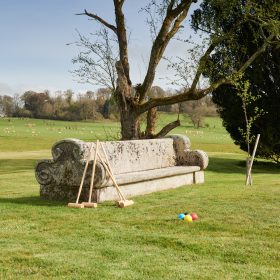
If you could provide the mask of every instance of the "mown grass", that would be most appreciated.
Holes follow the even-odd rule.
[[[91,140],[111,138],[115,138],[118,136],[119,128],[119,124],[116,122],[107,121],[101,122],[76,122],[58,121],[34,119],[1,118],[0,121],[0,151],[6,152],[9,151],[31,151],[49,149],[54,142],[64,138],[77,138],[85,140]]]
[[[37,138],[23,138],[25,150],[16,158],[6,157],[16,154],[12,147],[7,151],[3,151],[1,146],[0,160],[0,279],[279,279],[280,271],[280,233],[279,203],[280,195],[279,168],[270,162],[259,161],[254,167],[253,187],[244,187],[244,154],[235,152],[237,148],[225,136],[222,141],[215,143],[215,138],[224,133],[223,129],[216,126],[217,133],[203,129],[206,148],[211,149],[212,145],[220,145],[220,150],[210,150],[210,164],[206,172],[206,184],[190,186],[133,198],[136,204],[126,209],[118,209],[110,202],[101,205],[96,209],[68,209],[64,203],[44,201],[38,197],[38,184],[34,177],[34,165],[41,152],[45,155],[44,147],[57,136],[46,133],[44,143],[37,143]],[[198,212],[199,220],[191,225],[177,219],[177,214],[186,211]],[[191,136],[194,147],[201,148],[199,134]],[[193,129],[187,125],[183,128],[178,128],[177,132]],[[20,130],[20,120],[15,120]],[[80,123],[86,127],[93,124]],[[221,149],[228,147],[225,154]],[[14,144],[18,143],[15,135]],[[213,123],[220,121],[212,119]],[[212,133],[213,137],[206,138]],[[33,148],[34,143],[38,150]]]
[[[97,139],[103,140],[110,139],[117,139],[120,134],[120,130],[119,123],[111,121],[95,122],[72,122],[34,119],[0,118],[0,152],[19,151],[34,151],[50,149],[54,142],[64,138],[78,138],[87,141],[93,141]],[[223,127],[220,119],[211,117],[205,118],[205,126],[199,130],[194,128],[188,117],[181,115],[181,126],[173,130],[172,133],[177,133],[186,135],[191,139],[194,149],[198,148],[213,152],[216,151],[220,152],[222,147],[223,152],[240,152],[238,148],[234,145],[232,140]],[[163,125],[168,123],[177,119],[177,114],[159,113],[158,124],[157,130],[159,131]]]

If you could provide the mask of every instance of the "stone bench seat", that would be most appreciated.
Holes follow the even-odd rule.
[[[201,170],[199,166],[175,166],[173,167],[162,168],[156,169],[146,170],[142,171],[126,173],[116,175],[116,180],[118,184],[122,185],[139,182],[149,180],[153,180],[161,178],[179,175],[191,173]],[[112,184],[111,181],[110,184]]]
[[[117,182],[125,195],[129,197],[177,187],[184,185],[196,184],[204,182],[204,170],[208,164],[208,157],[206,153],[200,150],[191,150],[189,137],[178,135],[172,135],[167,137],[159,139],[136,140],[124,141],[111,141],[103,142]],[[83,172],[92,142],[85,142],[78,139],[64,139],[54,144],[52,148],[52,155],[53,159],[40,160],[35,167],[35,176],[40,185],[40,196],[45,199],[75,201]],[[102,162],[97,159],[93,195],[93,201],[99,202],[118,199],[117,193],[110,178]],[[81,200],[85,201],[88,197],[92,166],[94,153],[92,153],[85,179],[84,186],[81,196]]]

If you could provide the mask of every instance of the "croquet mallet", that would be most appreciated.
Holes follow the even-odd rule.
[[[108,165],[104,164],[103,160],[99,154],[98,152],[98,155],[108,173],[111,178],[119,196],[121,200],[117,202],[118,207],[123,208],[134,204],[134,201],[132,200],[127,200],[124,196],[117,183],[112,171],[112,169],[108,159],[107,154],[104,147],[102,142],[99,144],[101,144],[102,150],[105,157],[105,159],[107,164]]]
[[[97,203],[95,203],[91,201],[92,199],[93,186],[95,174],[96,164],[97,158],[97,154],[99,143],[99,141],[97,140],[95,149],[94,160],[92,170],[91,180],[90,185],[89,195],[88,202],[82,202],[83,206],[87,208],[97,208]]]
[[[83,173],[80,185],[78,193],[77,198],[75,203],[68,203],[68,207],[73,208],[84,208],[84,204],[80,203],[79,202],[80,197],[83,186],[83,185],[85,178],[89,162],[90,161],[93,147],[93,142],[90,147],[90,149],[88,157],[86,161],[85,167]]]

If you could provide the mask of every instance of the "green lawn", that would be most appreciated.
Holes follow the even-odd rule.
[[[34,119],[27,119],[5,118],[0,120],[0,152],[15,151],[32,151],[48,149],[51,147],[54,142],[64,138],[77,138],[87,140],[117,138],[119,133],[119,125],[115,122],[97,122],[93,123],[89,122],[74,122],[58,121]]]
[[[54,142],[64,138],[77,138],[90,141],[98,139],[104,140],[109,139],[118,139],[120,132],[119,123],[110,121],[96,122],[72,122],[32,119],[0,118],[0,152],[19,151],[32,151],[49,150]],[[210,152],[221,151],[221,147],[224,152],[240,152],[238,148],[234,145],[232,140],[223,127],[220,118],[206,118],[205,123],[207,126],[198,130],[193,127],[189,119],[183,115],[181,118],[181,126],[172,131],[172,133],[187,134],[193,144],[194,149],[199,148]],[[177,119],[177,115],[173,114],[160,113],[158,121],[158,130],[165,124]]]
[[[242,279],[279,279],[280,271],[280,213],[279,208],[280,192],[279,169],[271,162],[259,161],[254,166],[254,186],[248,188],[244,188],[244,154],[235,146],[217,118],[210,118],[205,121],[209,126],[198,131],[192,127],[187,119],[183,119],[182,127],[176,129],[174,133],[188,134],[192,141],[193,147],[208,150],[210,157],[210,164],[206,172],[206,184],[190,186],[133,198],[136,204],[126,209],[118,209],[110,202],[101,205],[96,209],[68,209],[64,203],[43,201],[38,196],[38,184],[34,177],[34,166],[36,159],[48,156],[52,143],[60,138],[73,137],[87,140],[106,139],[118,134],[118,125],[112,122],[100,123],[76,123],[35,120],[0,119],[0,279]],[[199,220],[191,225],[177,219],[178,212],[193,211],[199,214]],[[163,115],[159,118],[162,126],[165,121],[177,118],[173,115]]]

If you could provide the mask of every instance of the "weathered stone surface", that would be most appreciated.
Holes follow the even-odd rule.
[[[170,189],[174,189],[185,185],[189,185],[194,184],[194,176],[200,179],[196,183],[204,183],[204,171],[200,171],[192,173],[181,174],[174,176],[159,178],[158,179],[139,182],[119,186],[126,197],[132,197],[137,195],[141,195],[148,194],[153,192],[162,191]],[[101,202],[111,200],[118,200],[119,198],[118,194],[113,186],[109,186],[109,187],[101,189],[95,189],[94,196],[95,200]]]
[[[121,185],[144,181],[153,180],[161,178],[168,177],[185,174],[192,173],[200,170],[199,166],[173,166],[173,167],[154,169],[150,170],[146,170],[128,173],[125,173],[116,175],[116,179],[119,185],[120,184]],[[108,185],[112,185],[112,184],[109,180]]]
[[[209,159],[207,153],[201,150],[196,150],[190,151],[191,143],[188,137],[180,135],[171,135],[167,137],[169,137],[173,139],[173,144],[176,155],[176,165],[185,165],[192,166],[196,165],[200,167],[203,170],[207,168],[209,161]]]
[[[162,139],[139,140],[123,141],[112,141],[106,142],[106,150],[110,163],[115,174],[128,173],[137,171],[170,167],[175,165],[176,158],[176,154],[173,148],[173,140],[168,138],[164,138]]]
[[[113,141],[105,142],[106,150],[111,165],[116,176],[117,181],[120,186],[124,185],[125,189],[136,184],[141,189],[140,184],[144,190],[137,190],[135,194],[146,193],[150,192],[145,186],[153,190],[155,185],[163,183],[165,179],[171,184],[174,182],[174,188],[179,181],[175,178],[191,174],[188,178],[192,178],[192,183],[200,183],[204,181],[201,171],[207,167],[208,163],[208,158],[207,154],[200,150],[190,151],[190,142],[188,138],[180,135],[174,135],[160,139],[123,141]],[[50,199],[69,200],[75,200],[77,194],[85,164],[91,147],[94,143],[88,142],[84,142],[78,139],[66,139],[53,144],[52,151],[53,160],[42,160],[38,162],[35,171],[36,178],[40,185],[40,194],[42,198]],[[97,163],[94,183],[95,195],[96,199],[101,196],[97,193],[106,193],[106,189],[111,187],[112,183],[102,163],[98,159]],[[92,157],[87,172],[83,191],[81,197],[82,200],[87,199],[92,167]],[[163,185],[161,189],[167,188]]]

